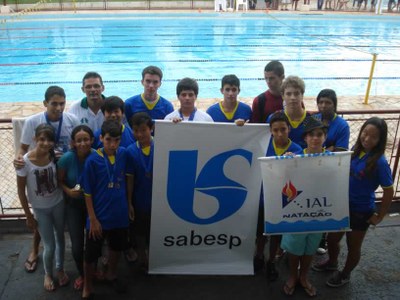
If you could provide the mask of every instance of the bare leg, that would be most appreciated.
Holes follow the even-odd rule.
[[[300,257],[300,270],[299,279],[301,284],[308,282],[308,273],[312,260],[313,256],[309,255],[304,255]]]
[[[342,272],[345,275],[349,275],[352,271],[358,264],[360,260],[361,254],[361,248],[364,238],[366,234],[366,231],[353,230],[352,232],[348,232],[346,235],[347,240],[346,238],[348,249],[348,253],[346,261],[345,266]]]
[[[82,294],[82,298],[86,298],[90,296],[90,295],[93,291],[93,276],[95,268],[95,264],[93,263],[88,263],[84,262],[84,286]]]
[[[338,257],[340,252],[340,242],[345,233],[343,232],[334,232],[332,233],[328,233],[327,238],[329,261],[330,265],[337,265],[338,261]]]
[[[33,231],[32,247],[31,251],[25,263],[25,268],[28,272],[32,272],[36,270],[37,263],[37,259],[39,254],[39,247],[41,239],[41,237],[38,230],[37,229]]]
[[[258,258],[262,259],[264,257],[264,253],[265,245],[267,240],[266,236],[258,236],[256,239],[256,252],[255,256]]]
[[[117,278],[117,269],[120,256],[120,252],[109,249],[109,253],[108,268],[107,272],[106,277],[108,280],[112,280]]]
[[[300,257],[300,273],[299,278],[301,286],[302,286],[307,294],[311,297],[312,297],[316,295],[316,291],[314,286],[312,285],[308,279],[308,272],[310,268],[312,261],[313,256],[311,255],[304,255]]]
[[[286,283],[290,287],[294,287],[297,283],[299,275],[298,272],[298,266],[300,261],[300,257],[290,253],[288,254],[289,264],[289,278]]]
[[[274,261],[280,245],[282,237],[281,235],[273,235],[275,236],[271,236],[270,240],[269,251],[269,257],[268,262],[272,262]]]

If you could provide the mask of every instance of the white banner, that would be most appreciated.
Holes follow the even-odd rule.
[[[149,274],[253,274],[252,260],[254,251],[257,217],[261,185],[261,171],[257,158],[265,155],[270,136],[267,124],[247,124],[241,127],[228,123],[215,123],[183,122],[176,125],[169,121],[156,121],[154,141],[155,145],[153,179],[152,217],[151,228]]]
[[[327,154],[303,155],[292,157],[266,157],[260,158],[263,181],[265,222],[264,232],[268,234],[311,232],[343,231],[349,229],[349,176],[351,152],[338,152]]]

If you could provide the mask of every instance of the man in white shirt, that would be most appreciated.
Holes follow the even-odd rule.
[[[95,132],[100,129],[102,124],[104,120],[104,116],[101,110],[101,108],[104,103],[105,96],[102,94],[105,88],[103,84],[102,77],[98,73],[94,72],[89,72],[85,74],[82,80],[82,85],[81,89],[87,95],[82,100],[74,102],[69,109],[68,112],[76,116],[81,124],[85,124],[91,128],[93,132]]]

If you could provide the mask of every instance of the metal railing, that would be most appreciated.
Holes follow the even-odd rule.
[[[373,116],[377,116],[384,119],[388,125],[388,140],[385,154],[390,164],[394,181],[394,187],[395,193],[394,198],[396,202],[400,202],[400,178],[399,173],[400,145],[399,140],[400,130],[400,110],[371,110],[367,111],[341,111],[337,113],[344,117],[348,122],[351,130],[350,139],[350,145],[354,145],[361,127],[365,120]],[[24,215],[18,199],[16,183],[16,176],[12,163],[14,156],[14,145],[11,119],[0,120],[0,138],[2,142],[0,145],[0,174],[1,178],[0,183],[0,219],[7,218],[24,217]],[[377,190],[377,202],[379,202],[382,195],[382,190]]]

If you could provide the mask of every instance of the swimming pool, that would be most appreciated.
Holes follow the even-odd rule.
[[[44,90],[50,85],[60,85],[65,89],[69,100],[80,99],[83,95],[80,89],[82,76],[88,71],[98,71],[104,78],[106,95],[117,95],[124,99],[141,92],[141,70],[152,63],[163,68],[164,76],[160,94],[170,99],[176,99],[175,88],[179,78],[190,77],[198,79],[200,88],[199,98],[210,98],[219,97],[220,79],[226,74],[236,74],[241,80],[241,96],[249,97],[254,96],[265,90],[263,71],[265,64],[274,58],[283,61],[287,75],[298,75],[306,80],[306,95],[314,96],[323,88],[334,88],[339,95],[361,95],[365,93],[373,52],[378,53],[371,95],[400,95],[399,72],[400,62],[400,18],[396,16],[344,15],[256,13],[251,14],[185,13],[170,13],[72,14],[64,13],[26,16],[16,19],[9,19],[5,25],[0,25],[0,102],[38,101],[43,99]]]

